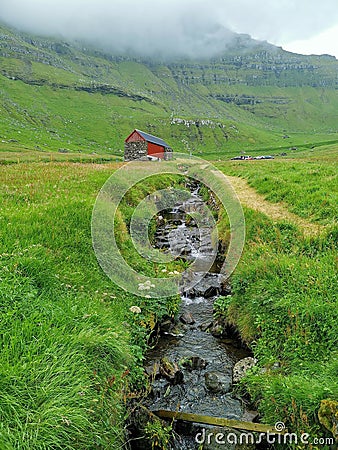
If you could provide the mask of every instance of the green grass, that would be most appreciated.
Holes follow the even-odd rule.
[[[34,163],[0,166],[2,183],[1,196],[2,210],[0,220],[0,309],[1,313],[0,394],[0,435],[1,449],[120,449],[125,439],[124,430],[127,413],[125,401],[131,390],[144,388],[142,363],[148,334],[163,314],[172,314],[177,308],[177,299],[165,299],[157,302],[125,293],[111,282],[98,266],[91,244],[90,225],[92,209],[98,191],[117,165],[108,165],[57,163]],[[141,307],[141,314],[136,315],[128,310],[133,304]],[[154,180],[145,191],[154,190],[161,180]],[[119,228],[124,229],[123,216],[119,216]],[[149,264],[144,270],[150,272]]]
[[[336,144],[331,146],[325,146],[295,154],[293,158],[281,158],[276,160],[248,161],[232,162],[218,166],[228,174],[245,178],[253,188],[270,202],[284,202],[290,211],[313,222],[325,224],[333,224],[338,222],[338,205],[337,190],[338,180],[336,164],[338,153],[338,146]]]
[[[242,337],[252,348],[258,364],[242,382],[242,388],[250,394],[252,400],[266,423],[284,422],[289,430],[297,433],[308,432],[312,437],[330,435],[327,429],[320,426],[317,416],[321,401],[325,399],[338,399],[337,335],[336,330],[338,318],[337,277],[337,226],[336,222],[337,186],[335,180],[335,151],[316,151],[312,157],[279,161],[232,163],[220,165],[224,172],[243,176],[270,201],[283,201],[289,209],[310,220],[317,220],[327,225],[321,236],[305,237],[300,229],[294,224],[283,221],[275,223],[262,214],[245,208],[247,239],[245,249],[238,267],[232,277],[233,296],[218,300],[218,313],[239,329]],[[314,186],[316,195],[312,195]]]

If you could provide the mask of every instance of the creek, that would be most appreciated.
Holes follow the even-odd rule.
[[[174,321],[168,318],[160,324],[160,337],[155,347],[148,351],[146,357],[146,371],[151,379],[151,392],[142,404],[150,411],[166,410],[179,411],[217,417],[249,421],[253,419],[255,414],[246,410],[243,400],[234,393],[233,384],[233,368],[237,362],[251,355],[234,334],[224,334],[224,329],[214,320],[214,302],[221,295],[230,295],[230,288],[217,271],[219,264],[215,263],[196,285],[182,294],[182,300],[178,320]],[[190,199],[163,214],[155,235],[155,246],[183,258],[187,261],[200,260],[201,269],[214,254],[211,237],[211,230],[207,227],[199,227],[189,219],[188,211],[198,211],[203,202],[198,193],[198,187],[192,184]],[[205,425],[175,421],[173,427],[173,437],[168,448],[174,450],[212,449],[216,448],[231,449],[236,447],[232,445],[202,444],[196,441],[196,435],[204,429],[217,431],[214,427]],[[144,442],[135,440],[132,446],[133,450],[146,448]],[[200,278],[201,272],[194,273]]]

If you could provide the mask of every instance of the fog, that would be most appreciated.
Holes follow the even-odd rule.
[[[313,0],[213,0],[206,1],[194,0],[145,0],[141,1],[134,0],[1,0],[0,15],[1,20],[22,30],[45,35],[51,35],[70,40],[82,40],[119,53],[131,52],[147,56],[152,55],[172,56],[174,55],[201,56],[217,54],[230,43],[234,32],[247,33],[260,40],[267,40],[277,44],[310,39],[336,24],[338,20],[338,10],[336,0],[324,0],[320,2]]]

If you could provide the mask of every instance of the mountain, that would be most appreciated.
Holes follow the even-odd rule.
[[[34,36],[0,25],[0,148],[93,152],[121,155],[124,139],[134,127],[161,136],[177,150],[185,150],[184,139],[195,153],[217,158],[242,151],[253,151],[264,148],[278,149],[338,140],[337,129],[338,93],[338,61],[332,55],[306,56],[291,53],[267,43],[253,40],[247,35],[236,34],[224,53],[212,58],[163,60],[123,55],[114,55],[77,42],[67,42],[57,39]]]

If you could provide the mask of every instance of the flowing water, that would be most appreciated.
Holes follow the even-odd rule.
[[[247,349],[243,349],[238,341],[233,337],[222,338],[214,323],[213,312],[213,304],[219,295],[229,295],[230,291],[220,275],[214,271],[215,263],[209,272],[197,285],[182,295],[182,302],[178,320],[175,324],[169,320],[162,322],[160,339],[154,349],[148,351],[146,363],[147,372],[152,379],[152,390],[143,405],[151,411],[164,410],[178,411],[239,420],[250,420],[242,400],[233,393],[232,372],[235,363],[250,354]],[[196,189],[188,200],[166,213],[162,223],[158,226],[155,238],[158,247],[189,260],[193,259],[202,262],[196,266],[201,267],[212,258],[215,250],[212,245],[210,234],[210,228],[204,227],[198,229],[193,222],[187,220],[186,211],[198,210],[202,201]],[[202,448],[236,448],[232,446],[226,445],[219,446],[197,443],[195,437],[203,429],[213,430],[213,427],[194,424],[184,424],[177,421],[174,425],[174,436],[169,448],[176,450],[190,450]],[[144,444],[134,444],[133,449],[146,448]],[[198,271],[195,276],[201,275]]]

